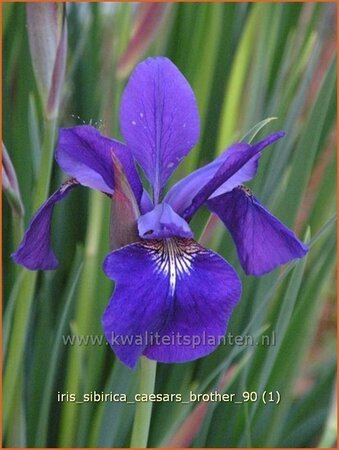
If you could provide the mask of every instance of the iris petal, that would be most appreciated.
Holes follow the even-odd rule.
[[[196,170],[174,185],[166,195],[164,201],[170,204],[178,214],[182,214],[191,203],[196,194],[199,192],[202,186],[207,184],[215,175],[219,168],[234,154],[246,150],[251,147],[247,144],[237,143],[225,150],[222,154],[212,162]],[[211,196],[220,195],[231,190],[238,185],[250,180],[256,175],[258,165],[258,161],[261,155],[257,154],[243,166],[232,176],[220,186]]]
[[[139,234],[142,238],[149,239],[155,239],[172,237],[176,236],[189,238],[193,236],[192,232],[187,222],[183,219],[166,203],[162,203],[158,205],[151,211],[142,216],[138,220],[138,226]]]
[[[229,318],[241,295],[241,286],[239,278],[232,267],[220,256],[203,248],[192,239],[172,239],[141,241],[111,253],[106,259],[104,265],[105,274],[116,281],[116,290],[103,316],[103,325],[106,336],[117,356],[126,364],[131,367],[135,366],[139,357],[143,354],[152,359],[164,362],[181,362],[190,361],[208,354],[213,351],[224,336]],[[120,335],[120,342],[115,338]]]
[[[308,252],[308,247],[301,242],[296,236],[294,232],[288,228],[275,217],[247,190],[241,187],[237,187],[231,192],[212,199],[207,202],[208,208],[214,213],[218,215],[230,232],[236,245],[238,254],[242,267],[247,274],[254,275],[262,275],[296,258],[301,258]]]
[[[120,110],[120,120],[122,133],[128,146],[139,164],[154,187],[155,202],[158,203],[162,187],[183,158],[191,149],[197,141],[199,133],[199,116],[194,94],[186,79],[168,58],[160,57],[156,58],[149,58],[137,66],[130,78],[123,95]]]
[[[109,278],[116,280],[116,286],[115,291],[103,315],[102,323],[105,335],[114,352],[123,363],[132,368],[136,366],[138,359],[142,354],[147,344],[147,334],[155,332],[164,326],[170,307],[170,299],[167,279],[155,271],[155,265],[151,255],[144,246],[138,243],[129,245],[110,253],[105,260],[103,267],[106,274]]]
[[[30,270],[50,270],[55,269],[58,265],[58,261],[53,252],[51,245],[51,223],[53,211],[55,204],[64,199],[73,188],[78,185],[77,181],[73,179],[65,183],[55,192],[47,200],[39,209],[33,217],[16,252],[12,254],[12,258],[16,263],[21,265]]]
[[[59,165],[66,173],[75,178],[83,185],[112,195],[114,188],[114,173],[111,153],[114,152],[120,161],[139,205],[142,193],[142,186],[133,161],[133,158],[128,148],[123,144],[115,140],[102,136],[96,128],[91,126],[84,125],[71,128],[61,128],[56,150],[56,159]]]
[[[280,132],[273,133],[254,145],[237,152],[232,153],[223,163],[219,168],[211,179],[205,184],[202,187],[193,198],[191,203],[182,214],[184,219],[189,222],[197,210],[211,197],[212,197],[217,190],[240,170],[253,158],[265,148],[284,136],[284,132],[280,131]]]

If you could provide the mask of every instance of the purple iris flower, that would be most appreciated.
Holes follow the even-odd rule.
[[[200,207],[205,206],[222,220],[234,240],[242,267],[247,274],[262,275],[294,259],[303,257],[308,250],[295,234],[270,213],[243,184],[256,176],[261,151],[284,136],[284,132],[275,132],[256,144],[236,143],[224,151],[217,159],[187,176],[165,193],[164,186],[176,168],[197,142],[199,134],[199,116],[194,94],[187,81],[172,62],[165,57],[148,58],[138,65],[132,74],[123,94],[120,111],[121,130],[126,144],[102,136],[93,126],[79,126],[60,130],[56,153],[56,159],[60,167],[72,178],[61,186],[42,206],[34,216],[18,249],[13,256],[15,262],[31,270],[56,268],[57,260],[51,248],[50,233],[53,207],[76,186],[81,185],[98,190],[115,198],[114,158],[118,159],[128,182],[137,208],[137,222],[138,236],[128,244],[109,253],[103,265],[106,275],[116,282],[115,290],[103,316],[103,328],[108,341],[119,359],[130,367],[135,367],[141,354],[161,362],[186,362],[206,355],[214,350],[225,333],[230,316],[241,295],[241,284],[237,274],[225,259],[195,241],[189,223]],[[143,187],[135,164],[142,169],[152,188],[151,196]]]

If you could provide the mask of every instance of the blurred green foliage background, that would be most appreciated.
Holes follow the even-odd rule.
[[[214,221],[211,234],[205,237],[205,244],[225,257],[241,274],[244,288],[242,299],[231,320],[229,331],[234,335],[275,335],[275,345],[242,346],[236,345],[221,346],[210,356],[191,363],[176,365],[158,364],[156,393],[210,392],[218,388],[239,395],[245,391],[280,391],[280,404],[246,403],[207,403],[197,409],[197,404],[154,403],[149,442],[150,447],[331,447],[335,441],[335,274],[336,256],[335,233],[336,192],[335,136],[336,90],[335,3],[182,3],[162,4],[114,3],[67,3],[68,43],[66,75],[56,127],[85,123],[95,124],[105,134],[119,138],[119,100],[129,72],[138,61],[149,55],[167,55],[188,78],[197,96],[202,124],[200,143],[180,167],[171,182],[210,160],[231,143],[242,138],[259,122],[270,118],[255,139],[278,129],[285,129],[286,137],[263,155],[259,173],[251,186],[261,201],[312,246],[307,258],[261,278],[245,277],[242,273],[230,239],[221,225]],[[75,191],[67,201],[57,206],[53,222],[53,243],[60,261],[59,270],[35,274],[15,266],[10,257],[37,206],[36,201],[56,189],[65,176],[52,161],[54,136],[41,104],[33,72],[27,34],[25,3],[3,3],[3,139],[17,174],[25,213],[23,218],[13,213],[5,196],[3,202],[3,240],[4,446],[12,447],[129,447],[135,405],[108,402],[79,404],[58,401],[57,393],[115,392],[133,394],[137,388],[138,374],[119,363],[106,345],[64,345],[62,335],[102,335],[101,316],[112,290],[112,284],[103,274],[101,264],[109,248],[108,239],[110,199],[82,188]],[[206,210],[192,223],[196,236],[200,235],[209,215]]]

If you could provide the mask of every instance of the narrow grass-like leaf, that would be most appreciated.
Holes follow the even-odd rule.
[[[219,154],[233,138],[238,126],[242,93],[244,81],[249,65],[252,53],[254,42],[255,31],[260,21],[260,17],[264,9],[263,5],[255,4],[248,18],[245,29],[238,47],[234,62],[233,61],[232,69],[225,94],[223,108],[220,123],[220,129],[217,147]]]
[[[271,117],[261,121],[252,127],[239,141],[242,142],[252,143],[258,133],[268,124],[272,121],[278,119],[275,117]]]
[[[312,168],[314,160],[318,147],[321,143],[320,139],[323,126],[327,116],[331,100],[335,93],[336,79],[336,64],[334,60],[324,80],[322,88],[319,92],[317,99],[310,113],[309,119],[302,137],[295,151],[291,166],[292,169],[289,178],[292,182],[288,183],[288,186],[284,195],[285,200],[282,205],[280,210],[283,211],[282,218],[283,216],[287,224],[292,224],[295,218],[297,207],[304,193]],[[289,199],[294,199],[294,208],[292,208]],[[307,149],[307,157],[305,160],[305,153],[300,149]]]
[[[60,344],[62,340],[62,334],[65,330],[68,319],[69,321],[71,307],[75,292],[77,288],[82,268],[82,255],[79,251],[74,262],[74,266],[69,279],[69,283],[71,283],[65,296],[66,300],[63,312],[55,334],[55,340],[48,366],[48,371],[46,376],[46,380],[42,397],[42,402],[39,414],[35,443],[35,447],[42,447],[47,445],[48,429],[50,416],[51,400],[55,395],[53,391],[53,384],[55,383],[55,379],[58,361],[60,360],[60,354],[62,350]]]
[[[334,389],[334,394],[332,397],[332,401],[331,405],[325,425],[323,433],[319,441],[318,448],[329,448],[333,446],[336,440],[337,436],[337,414],[336,393],[336,389]]]

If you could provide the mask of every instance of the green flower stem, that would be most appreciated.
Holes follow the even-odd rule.
[[[46,120],[44,126],[44,135],[42,147],[41,162],[39,173],[39,177],[37,183],[33,204],[33,208],[34,212],[38,209],[45,200],[48,195],[49,191],[50,180],[53,162],[54,150],[55,143],[56,137],[56,132],[57,120]]]
[[[103,217],[106,198],[100,193],[91,191],[90,196],[89,219],[86,238],[83,272],[79,284],[79,292],[77,298],[74,322],[80,334],[85,335],[89,334],[94,331],[92,329],[94,301],[98,287],[97,282],[97,273],[100,269],[102,256],[100,254],[99,249],[103,233]],[[60,442],[62,447],[68,447],[74,445],[78,423],[78,405],[66,402],[63,406],[60,433]],[[69,355],[67,375],[65,387],[66,391],[79,394],[83,386],[83,369],[80,363],[80,354],[78,345],[71,348]]]
[[[146,402],[141,402],[137,403],[133,427],[130,448],[147,448],[147,444],[151,419],[152,407],[152,402],[148,401]],[[152,394],[154,390],[156,374],[156,362],[144,357],[142,357],[140,361],[140,377],[139,392],[143,394]]]
[[[12,331],[4,372],[3,391],[6,392],[6,400],[3,411],[4,435],[8,429],[10,417],[15,398],[15,393],[20,387],[20,375],[23,360],[27,334],[30,318],[30,314],[33,301],[37,276],[37,272],[30,272],[26,271],[24,276],[21,288],[18,292],[18,296],[15,302],[15,307]],[[55,140],[56,120],[45,122],[44,137],[42,147],[42,156],[40,169],[33,204],[34,211],[37,210],[48,194],[53,157]]]

